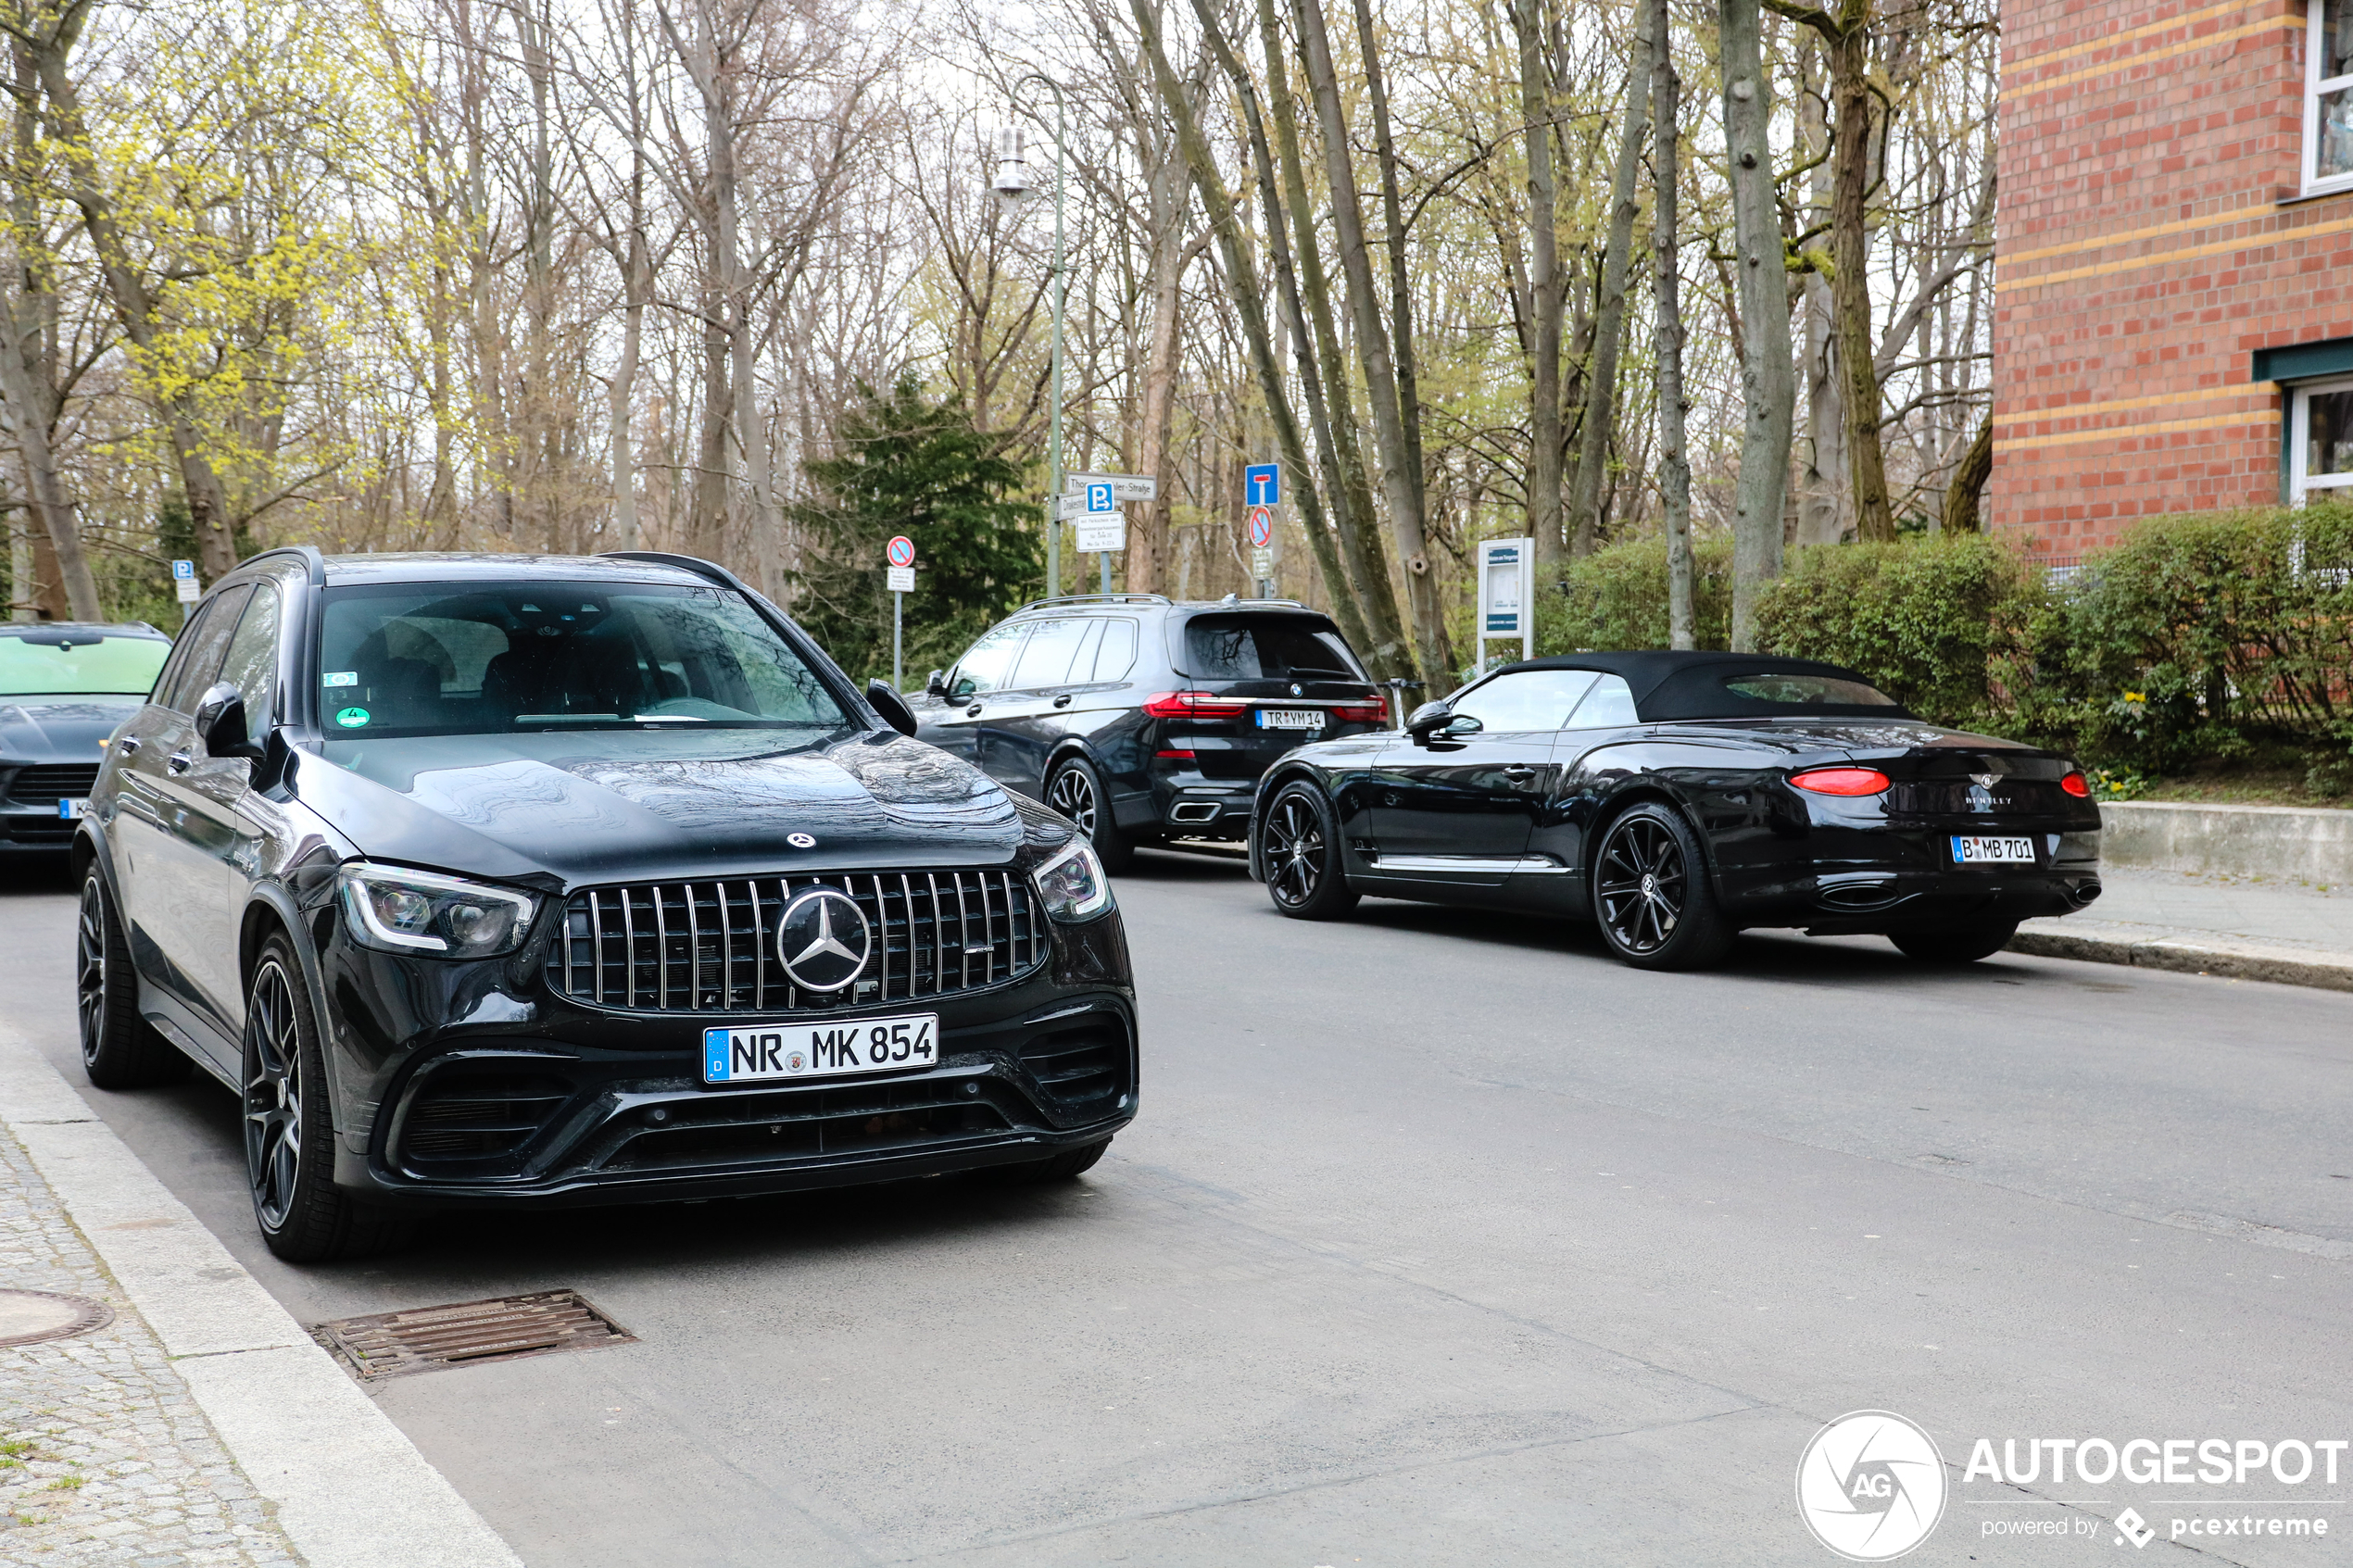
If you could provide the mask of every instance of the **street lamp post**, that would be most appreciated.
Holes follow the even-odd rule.
[[[1056,105],[1054,185],[1055,216],[1052,271],[1053,292],[1050,371],[1049,498],[1047,504],[1047,596],[1058,596],[1062,495],[1063,480],[1062,452],[1063,336],[1065,295],[1064,238],[1064,149],[1066,108],[1062,84],[1040,73],[1031,72],[1013,84],[1016,94],[1032,81],[1045,84],[1053,94]],[[999,164],[993,188],[1008,207],[1019,202],[1029,187],[1019,127],[1010,127],[1000,133]]]

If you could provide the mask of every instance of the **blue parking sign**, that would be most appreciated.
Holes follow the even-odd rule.
[[[195,577],[195,563],[190,559],[175,559],[170,562],[172,578],[179,581],[193,581]]]
[[[1114,513],[1117,509],[1114,484],[1106,480],[1088,483],[1085,491],[1085,510],[1090,514]]]

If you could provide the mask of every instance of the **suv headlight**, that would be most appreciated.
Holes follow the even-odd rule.
[[[387,951],[422,953],[462,959],[486,958],[510,951],[522,943],[537,905],[534,896],[427,872],[357,862],[341,866],[338,875],[352,935],[363,945]]]
[[[1031,873],[1047,912],[1054,920],[1069,922],[1089,920],[1114,907],[1109,880],[1092,847],[1083,838],[1075,838],[1065,849]]]

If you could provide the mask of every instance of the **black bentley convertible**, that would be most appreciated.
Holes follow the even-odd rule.
[[[1309,920],[1339,917],[1365,894],[1578,916],[1595,921],[1615,953],[1643,968],[1693,968],[1718,960],[1742,928],[1802,927],[1814,934],[1880,934],[1919,960],[1968,963],[2002,948],[2023,919],[2074,912],[2097,897],[2100,817],[2083,776],[2070,760],[2023,745],[1923,722],[1854,672],[1819,662],[1742,654],[1650,651],[1580,654],[1509,665],[1414,713],[1404,728],[1300,746],[1265,771],[1255,800],[1251,867],[1282,914]]]

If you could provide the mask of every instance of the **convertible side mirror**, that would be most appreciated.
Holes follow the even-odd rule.
[[[208,756],[215,759],[241,758],[258,759],[263,756],[263,748],[249,739],[244,697],[235,685],[221,682],[209,689],[200,702],[195,718],[196,732]]]
[[[900,693],[887,683],[875,679],[866,689],[865,696],[870,703],[887,724],[903,735],[913,736],[918,729],[917,721]]]
[[[946,685],[944,671],[936,669],[929,672],[925,690],[927,696],[937,698],[945,699],[948,694]]]
[[[1405,727],[1408,734],[1418,739],[1424,739],[1446,726],[1453,716],[1448,703],[1443,700],[1437,700],[1421,705],[1409,716]]]

